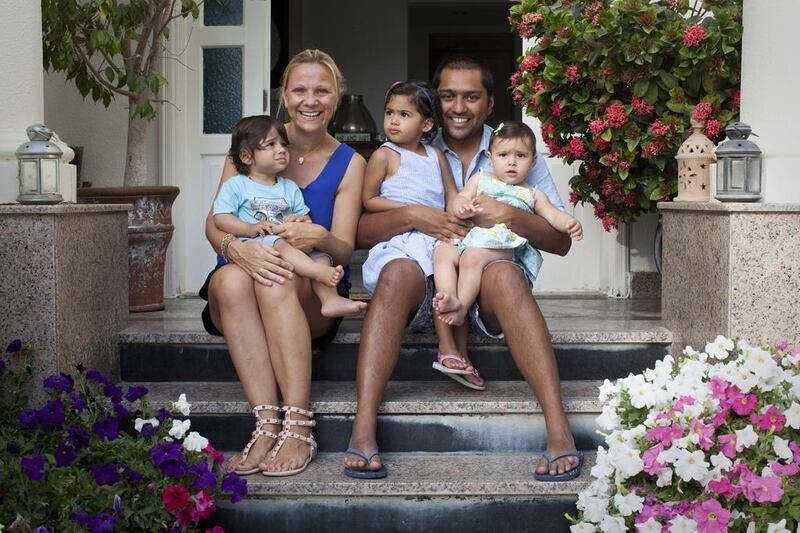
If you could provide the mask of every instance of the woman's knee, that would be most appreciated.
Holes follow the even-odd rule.
[[[254,280],[241,269],[233,265],[219,269],[213,276],[209,285],[209,301],[212,301],[219,305],[223,306],[228,302],[240,302],[254,297]]]
[[[299,276],[295,275],[292,279],[286,279],[283,284],[274,283],[270,286],[266,286],[258,283],[255,284],[255,294],[258,301],[277,305],[284,302],[289,299],[298,300],[300,289],[303,285],[305,280]]]

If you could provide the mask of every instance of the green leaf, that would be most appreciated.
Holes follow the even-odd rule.
[[[634,152],[635,148],[639,145],[640,139],[636,138],[637,139],[632,139],[626,140],[626,142],[627,148],[629,152]]]
[[[104,72],[105,75],[108,81],[113,82],[115,79],[115,72],[113,68],[111,67],[107,67]]]
[[[613,137],[613,131],[610,129],[605,129],[601,135],[600,136],[601,139],[607,142],[611,141]]]
[[[637,81],[634,85],[633,89],[634,95],[638,97],[642,97],[648,92],[650,85],[650,79],[642,79]]]
[[[715,83],[714,79],[710,73],[707,71],[703,73],[702,80],[702,84],[703,88],[707,93],[712,94],[715,92]]]
[[[645,101],[650,104],[655,104],[658,98],[659,89],[657,83],[651,83],[648,88],[647,93],[643,96]]]
[[[660,71],[659,76],[664,85],[667,89],[671,89],[677,86],[678,82],[676,78],[671,74],[665,71]]]
[[[623,181],[626,180],[629,174],[629,169],[620,169],[618,173],[619,176]]]

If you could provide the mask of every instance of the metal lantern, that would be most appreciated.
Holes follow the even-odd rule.
[[[28,127],[26,131],[30,141],[21,145],[15,152],[19,166],[19,194],[17,201],[24,204],[54,204],[63,202],[63,198],[60,192],[60,165],[63,152],[51,139],[55,133],[45,126],[40,124],[36,124]]]
[[[728,140],[721,143],[716,149],[717,163],[717,175],[716,198],[721,201],[740,202],[753,202],[761,200],[762,162],[762,152],[756,144],[747,139],[752,132],[750,125],[737,122],[728,125],[725,129]]]
[[[714,150],[715,144],[703,134],[703,123],[691,120],[692,133],[681,145],[676,156],[678,163],[678,195],[674,200],[681,201],[708,202],[710,198],[710,165],[715,161]]]

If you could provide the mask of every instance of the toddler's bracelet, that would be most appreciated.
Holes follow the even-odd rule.
[[[232,234],[228,233],[223,236],[221,241],[220,248],[220,252],[223,259],[226,263],[229,262],[227,252],[228,252],[228,248],[231,242],[237,238]]]

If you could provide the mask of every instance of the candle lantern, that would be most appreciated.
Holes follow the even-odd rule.
[[[721,143],[716,150],[717,161],[716,198],[721,201],[738,202],[753,202],[761,200],[762,162],[762,152],[756,144],[748,139],[752,132],[751,127],[747,124],[735,122],[728,125],[725,129],[728,140]]]
[[[710,166],[715,160],[714,152],[715,144],[703,134],[703,123],[691,120],[692,133],[679,148],[676,158],[678,162],[678,195],[674,200],[683,201],[708,202],[710,198]]]
[[[52,139],[54,132],[42,124],[29,126],[26,130],[29,140],[18,148],[15,153],[18,160],[18,166],[19,194],[16,201],[25,204],[55,204],[63,202],[63,198],[60,192],[61,183],[60,174],[60,165],[63,152]]]

